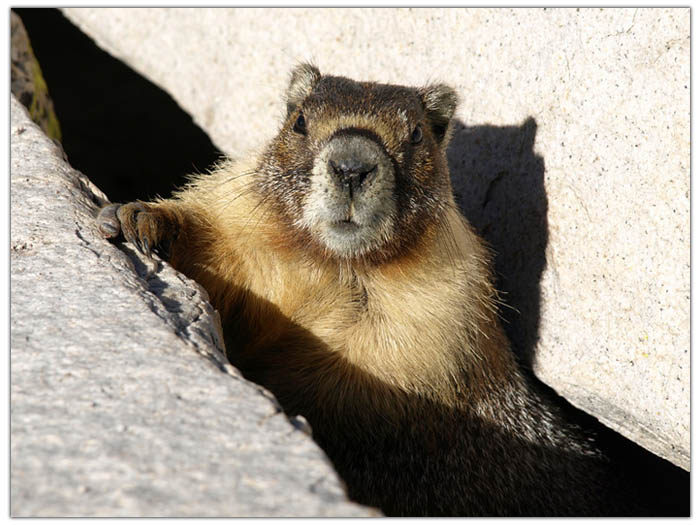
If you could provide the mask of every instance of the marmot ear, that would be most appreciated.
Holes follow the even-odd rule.
[[[449,125],[458,103],[458,99],[456,91],[452,88],[443,84],[438,84],[425,87],[419,90],[432,130],[438,141],[441,145],[448,137]]]
[[[311,92],[321,77],[320,71],[314,65],[307,63],[302,63],[295,67],[291,72],[291,78],[286,92],[287,102],[287,110],[288,114],[295,110],[301,103]]]

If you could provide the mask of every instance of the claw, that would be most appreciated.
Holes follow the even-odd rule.
[[[119,234],[120,230],[119,224],[117,224],[110,222],[104,221],[99,224],[99,229],[103,236],[107,238],[111,238],[115,237]]]
[[[147,236],[145,236],[145,235],[141,237],[141,250],[147,257],[151,258],[151,250],[149,242]]]
[[[133,244],[140,251],[142,251],[140,246],[135,237],[130,231],[126,230],[123,232],[125,240],[129,243]]]
[[[100,210],[97,219],[99,232],[106,238],[114,238],[118,236],[121,230],[121,226],[116,214],[117,209],[122,205],[120,204],[110,204]]]

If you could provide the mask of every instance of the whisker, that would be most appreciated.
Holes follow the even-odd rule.
[[[242,191],[232,191],[225,193],[223,193],[215,199],[219,201],[226,199],[226,202],[221,209],[221,211],[227,210],[229,206],[239,199],[251,195],[255,190],[254,185],[250,185],[250,186],[243,188]]]
[[[240,237],[240,235],[247,231],[249,237],[255,232],[265,216],[264,214],[258,217],[258,221],[256,223],[255,228],[249,228],[250,222],[254,217],[256,213],[262,209],[263,212],[271,212],[270,207],[264,206],[271,198],[271,194],[268,194],[261,199],[253,208],[249,213],[249,216],[246,222],[241,229],[240,233],[236,238],[237,241]]]

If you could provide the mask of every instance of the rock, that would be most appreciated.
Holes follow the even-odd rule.
[[[113,9],[69,8],[62,12],[100,45],[170,93],[223,150],[233,155],[260,145],[273,135],[285,110],[281,97],[291,66],[299,61],[313,59],[323,72],[418,86],[432,80],[453,84],[461,96],[457,131],[449,152],[455,185],[463,210],[497,252],[496,266],[508,303],[519,311],[503,309],[515,348],[540,378],[575,405],[650,450],[689,471],[690,373],[689,147],[690,13],[689,9],[332,9]]]
[[[39,124],[44,131],[50,138],[60,141],[61,137],[60,126],[54,110],[53,103],[51,99],[38,62],[33,52],[25,29],[19,16],[11,10],[11,91],[20,102],[27,107],[33,120]]]
[[[11,516],[369,516],[377,512],[348,502],[338,479],[326,458],[299,422],[290,422],[269,393],[243,379],[223,358],[218,317],[202,288],[161,262],[156,271],[126,245],[114,246],[99,236],[93,218],[105,196],[83,175],[64,162],[60,149],[30,120],[26,111],[13,96],[11,103]]]

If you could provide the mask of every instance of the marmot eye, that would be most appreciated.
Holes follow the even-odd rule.
[[[422,141],[423,135],[421,126],[418,124],[412,133],[411,137],[411,141],[414,145]]]
[[[303,113],[300,113],[294,125],[293,130],[298,133],[302,134],[306,134],[306,124],[305,119]]]

